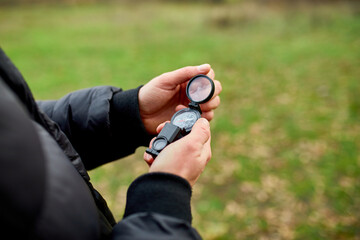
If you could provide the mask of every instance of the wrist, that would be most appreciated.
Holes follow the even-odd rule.
[[[146,109],[148,109],[148,106],[146,106],[147,102],[147,101],[144,100],[144,91],[146,91],[144,88],[144,86],[139,87],[138,96],[139,114],[144,127],[148,134],[156,134],[156,131],[150,126],[152,126],[152,122],[149,117],[147,117]]]
[[[192,219],[190,202],[191,196],[191,187],[186,180],[178,176],[172,174],[156,172],[157,173],[149,173],[141,176],[134,181],[129,187],[127,195],[127,202],[125,210],[124,217],[141,212],[153,212],[185,220],[190,223]]]
[[[124,130],[124,127],[132,129],[135,139],[131,139],[131,141],[135,140],[139,143],[137,144],[143,146],[147,146],[153,136],[149,135],[149,134],[144,125],[141,117],[138,97],[141,86],[135,89],[132,89],[115,93],[111,102],[111,124],[115,133],[123,134]],[[130,138],[132,137],[128,136]]]

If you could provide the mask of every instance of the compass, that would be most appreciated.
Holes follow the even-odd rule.
[[[215,88],[214,82],[208,76],[204,75],[197,75],[191,79],[187,85],[186,90],[186,94],[190,102],[187,108],[182,109],[176,112],[172,117],[170,123],[167,122],[154,141],[151,148],[146,149],[146,152],[152,155],[154,160],[162,150],[169,144],[185,136],[190,133],[192,128],[195,123],[201,116],[202,110],[201,112],[200,104],[204,103],[210,100],[214,94]]]
[[[186,131],[186,132],[190,132],[192,128],[192,127],[195,123],[201,116],[199,111],[190,108],[186,108],[181,110],[180,110],[174,114],[171,120],[171,123],[176,126]]]

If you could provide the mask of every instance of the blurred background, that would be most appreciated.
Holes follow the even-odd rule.
[[[216,78],[223,83],[222,102],[211,125],[213,157],[194,189],[192,202],[194,225],[205,239],[360,239],[360,5],[358,1],[259,1],[222,0],[184,1],[159,1],[33,0],[0,0],[0,45],[24,75],[37,99],[56,99],[71,91],[99,85],[114,85],[127,89],[134,88],[165,72],[189,65],[210,63],[216,72]],[[147,172],[147,165],[141,160],[145,148],[140,147],[135,154],[115,163],[106,165],[91,172],[93,184],[105,196],[118,221],[122,218],[127,187],[138,176]]]

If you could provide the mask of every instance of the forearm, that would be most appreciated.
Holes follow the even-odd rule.
[[[59,125],[61,129],[67,136],[81,157],[87,169],[91,169],[108,162],[118,159],[134,152],[139,146],[148,144],[151,137],[146,132],[142,124],[138,111],[137,95],[138,89],[123,91],[117,88],[104,86],[81,90],[71,93],[64,97],[56,101],[48,101],[38,102],[38,106],[54,121]]]

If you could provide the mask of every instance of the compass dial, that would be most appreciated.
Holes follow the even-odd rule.
[[[190,131],[192,127],[195,123],[200,117],[200,113],[198,111],[187,108],[179,111],[174,115],[171,121],[172,124],[186,130],[186,131]]]

